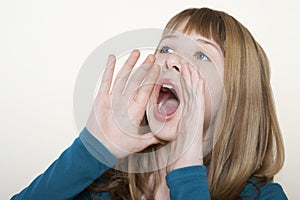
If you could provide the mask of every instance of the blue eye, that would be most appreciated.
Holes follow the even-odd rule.
[[[164,46],[160,49],[160,53],[166,54],[173,53],[174,53],[174,50],[169,47],[165,46]]]
[[[200,52],[201,53],[198,53],[195,55],[197,59],[199,59],[203,61],[211,61],[204,53]]]

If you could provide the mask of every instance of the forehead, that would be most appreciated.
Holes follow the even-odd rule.
[[[182,22],[178,24],[171,29],[166,29],[164,32],[163,36],[173,35],[173,34],[184,37],[187,37],[195,41],[203,42],[206,43],[211,44],[214,46],[223,53],[222,49],[216,41],[212,38],[210,33],[205,34],[201,34],[199,30],[196,30],[196,28],[191,28],[188,24],[189,20],[187,19]]]
[[[173,31],[177,31],[190,36],[199,36],[206,39],[220,47],[221,51],[225,56],[225,47],[226,33],[224,23],[220,16],[215,12],[209,11],[208,13],[207,9],[201,9],[199,10],[193,9],[188,12],[179,14],[171,19],[168,23],[165,28],[164,34],[168,34],[168,33]]]

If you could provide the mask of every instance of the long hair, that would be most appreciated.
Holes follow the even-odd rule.
[[[265,53],[259,44],[255,40],[247,29],[239,22],[231,16],[223,12],[205,8],[198,9],[194,8],[182,11],[173,17],[166,26],[166,29],[176,30],[176,28],[185,23],[184,33],[189,33],[193,31],[207,38],[214,40],[220,47],[223,52],[224,58],[224,84],[226,96],[225,107],[226,113],[224,113],[223,122],[218,124],[218,138],[211,152],[205,156],[204,161],[208,175],[207,179],[211,195],[211,199],[217,200],[222,199],[238,199],[243,197],[238,196],[252,176],[263,182],[272,181],[274,177],[282,167],[284,162],[284,151],[282,138],[275,110],[270,82],[270,73],[268,60]],[[118,172],[112,169],[103,176],[109,176],[110,180],[107,184],[99,185],[94,184],[90,187],[99,191],[111,191],[114,199],[141,199],[143,195],[147,199],[154,199],[153,194],[156,189],[154,184],[149,185],[149,178],[153,179],[155,183],[159,182],[158,176],[158,172],[149,173],[141,174],[140,173],[134,174],[122,172]]]

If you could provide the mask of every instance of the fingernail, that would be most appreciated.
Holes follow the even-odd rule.
[[[155,56],[151,54],[149,56],[148,54],[148,59],[150,62],[154,62],[155,60]]]
[[[110,54],[108,55],[107,64],[109,64],[115,59],[115,55],[114,54]]]
[[[141,52],[137,49],[133,49],[135,50],[132,50],[131,54],[136,54],[137,57],[140,53]]]

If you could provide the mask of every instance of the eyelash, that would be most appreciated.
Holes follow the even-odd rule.
[[[204,61],[211,62],[210,58],[203,53],[201,52],[199,52],[195,54],[196,59],[198,59]],[[174,50],[171,48],[167,46],[162,46],[164,47],[160,48],[159,53],[166,54],[170,53],[174,53]],[[171,50],[173,52],[167,52]],[[200,58],[197,56],[201,56]]]
[[[194,56],[198,59],[203,60],[201,61],[206,61],[211,62],[210,58],[203,53],[201,52],[198,53]],[[203,56],[201,57],[203,58],[198,58],[197,55]]]
[[[164,54],[165,53],[174,53],[174,51],[172,48],[166,46],[162,46],[164,47],[160,48],[159,52]],[[172,50],[173,52],[165,52],[168,50]]]

